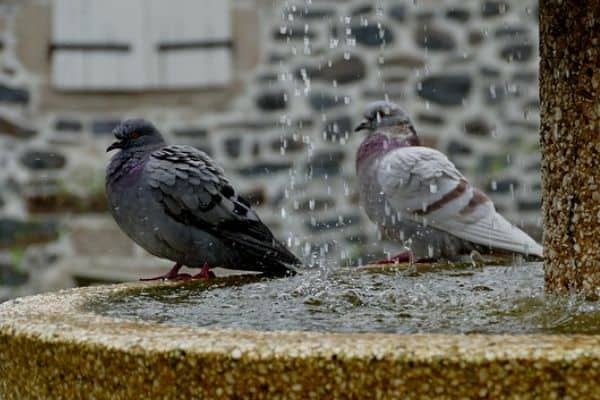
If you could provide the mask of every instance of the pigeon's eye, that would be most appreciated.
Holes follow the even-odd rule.
[[[139,132],[135,131],[134,131],[130,133],[129,137],[133,140],[139,138],[140,136]]]

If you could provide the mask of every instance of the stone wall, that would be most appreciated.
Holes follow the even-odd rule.
[[[0,239],[7,282],[27,278],[28,244],[51,242],[41,247],[68,277],[74,269],[95,279],[132,279],[146,268],[164,268],[124,238],[104,211],[103,170],[108,160],[104,150],[110,141],[110,130],[121,118],[140,115],[154,121],[172,143],[191,144],[207,151],[223,166],[238,189],[249,197],[266,223],[307,262],[335,265],[342,259],[351,263],[362,263],[398,246],[381,242],[374,227],[359,208],[354,175],[354,153],[362,137],[351,132],[367,102],[387,97],[410,110],[418,131],[427,144],[446,152],[473,182],[485,189],[507,217],[540,238],[540,158],[538,144],[538,31],[536,2],[513,0],[418,2],[317,1],[303,2],[232,1],[237,78],[233,87],[221,92],[114,94],[85,93],[75,96],[53,93],[48,80],[48,57],[43,44],[36,53],[29,29],[47,30],[52,0],[31,1],[0,4]],[[42,21],[38,24],[22,24],[27,18]]]

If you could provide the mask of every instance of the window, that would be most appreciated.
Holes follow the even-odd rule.
[[[229,0],[55,0],[52,33],[52,81],[55,88],[63,90],[123,90],[172,89],[227,85],[232,79]]]

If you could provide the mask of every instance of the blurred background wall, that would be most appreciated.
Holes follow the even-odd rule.
[[[354,154],[362,136],[351,132],[368,101],[388,98],[407,107],[425,144],[445,151],[472,181],[489,192],[498,207],[509,219],[540,239],[539,129],[537,3],[533,0],[376,1],[342,0],[0,0],[0,298],[93,282],[129,280],[163,271],[169,264],[151,257],[122,235],[105,210],[104,173],[112,128],[125,117],[140,116],[152,120],[171,143],[188,144],[205,150],[223,166],[236,187],[250,199],[265,222],[307,263],[329,265],[363,263],[398,247],[379,240],[377,232],[359,208],[354,175]]]

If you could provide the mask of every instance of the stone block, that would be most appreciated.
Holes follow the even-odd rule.
[[[252,165],[244,167],[238,169],[238,173],[243,176],[248,177],[256,177],[279,173],[287,171],[292,167],[292,163],[288,162],[259,162]]]
[[[0,220],[0,248],[25,247],[31,244],[50,242],[57,239],[59,234],[58,224],[52,220],[25,220],[7,217],[2,217]]]
[[[30,94],[28,89],[20,87],[16,87],[10,86],[4,84],[0,84],[0,103],[7,103],[25,105],[29,103],[30,98]]]
[[[447,19],[455,21],[459,23],[463,23],[467,22],[470,18],[470,12],[467,8],[457,7],[452,7],[447,10],[445,15]]]
[[[441,29],[425,26],[418,29],[415,34],[415,41],[419,47],[433,51],[450,51],[455,49],[456,45],[456,41],[450,31],[446,31]]]
[[[335,176],[341,174],[341,165],[346,155],[344,151],[320,151],[313,156],[307,166],[307,173],[314,177],[326,176]]]
[[[367,73],[367,66],[359,55],[350,55],[350,57],[338,56],[332,57],[331,61],[325,65],[320,67],[306,66],[298,68],[295,74],[298,79],[302,79],[305,72],[308,78],[322,81],[328,84],[334,81],[340,84],[346,84],[355,82],[363,79]]]
[[[460,105],[470,92],[472,84],[472,80],[470,76],[466,74],[445,74],[443,75],[437,75],[426,78],[422,81],[417,91],[420,96],[425,99],[438,104],[446,106]]]
[[[354,128],[352,120],[349,116],[344,115],[331,120],[326,123],[325,124],[323,129],[325,133],[325,139],[329,141],[338,141],[341,139],[348,139]]]
[[[23,139],[28,139],[36,135],[37,132],[33,129],[29,127],[24,123],[8,118],[0,116],[0,135],[7,135],[18,138]]]
[[[43,150],[40,149],[36,150],[28,150],[23,153],[20,158],[20,161],[23,165],[32,170],[46,170],[59,169],[63,168],[66,163],[66,157],[57,151]]]
[[[388,45],[394,43],[395,37],[391,29],[384,25],[379,26],[375,24],[364,26],[366,25],[356,25],[351,28],[354,37],[358,43],[368,47],[378,47],[385,44]]]
[[[505,46],[500,52],[500,56],[505,60],[509,62],[525,62],[529,61],[534,54],[535,50],[532,45],[528,44],[515,43]]]
[[[505,14],[509,9],[508,3],[504,1],[500,1],[490,0],[491,1],[486,1],[482,4],[481,9],[481,15],[486,18],[501,16]]]
[[[271,111],[276,111],[285,109],[287,106],[287,93],[283,90],[267,90],[258,95],[256,99],[256,103],[257,107],[264,111],[270,112]]]

